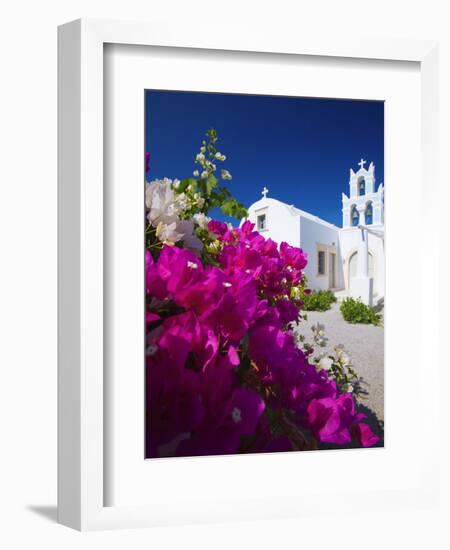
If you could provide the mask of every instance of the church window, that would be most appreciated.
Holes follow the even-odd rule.
[[[365,224],[368,225],[373,224],[373,209],[372,204],[373,203],[369,202],[366,207],[365,214]]]
[[[358,195],[361,196],[365,194],[365,180],[364,178],[360,178],[358,181]]]
[[[318,274],[320,275],[324,275],[325,273],[325,252],[323,251],[318,251]]]
[[[351,225],[353,226],[357,226],[359,223],[359,214],[357,209],[355,205],[354,205],[351,210]]]
[[[264,214],[262,214],[257,216],[257,227],[258,231],[263,231],[267,229],[266,222],[266,215]]]

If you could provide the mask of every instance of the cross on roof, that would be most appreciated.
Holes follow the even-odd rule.
[[[361,158],[360,162],[358,164],[362,170],[364,167],[364,165],[367,161],[362,158]]]
[[[261,194],[262,194],[264,198],[266,198],[269,191],[267,188],[268,187],[264,187]]]

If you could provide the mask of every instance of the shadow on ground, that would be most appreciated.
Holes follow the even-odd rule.
[[[380,298],[377,302],[373,307],[374,311],[378,313],[382,313],[384,309],[384,298]]]
[[[35,505],[30,505],[26,507],[30,511],[52,522],[57,522],[57,506]]]

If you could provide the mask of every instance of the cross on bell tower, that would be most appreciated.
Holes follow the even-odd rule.
[[[364,165],[367,161],[362,158],[361,158],[360,162],[357,164],[361,167],[359,168],[362,169],[364,168]]]

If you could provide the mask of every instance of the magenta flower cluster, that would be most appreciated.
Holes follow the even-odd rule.
[[[357,413],[352,394],[340,392],[325,370],[318,370],[295,344],[288,323],[298,319],[301,303],[295,300],[293,291],[302,281],[307,258],[302,249],[264,239],[247,220],[238,230],[217,221],[209,221],[208,231],[219,244],[214,265],[204,265],[199,256],[186,249],[165,245],[155,258],[146,250],[147,336],[146,375],[146,453],[147,457],[184,456],[313,449],[323,444],[373,446],[379,439],[363,421],[365,416]]]

